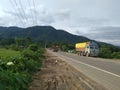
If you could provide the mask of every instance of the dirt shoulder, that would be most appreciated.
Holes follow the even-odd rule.
[[[33,80],[30,85],[29,90],[106,90],[105,88],[94,81],[87,77],[83,74],[75,69],[69,65],[67,63],[56,56],[50,53],[46,52],[45,54],[46,58],[43,64],[43,66],[40,71],[33,76]]]

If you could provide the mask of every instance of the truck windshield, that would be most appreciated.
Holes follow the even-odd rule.
[[[98,47],[95,47],[95,49],[98,49]]]
[[[91,49],[95,49],[91,46],[90,47]]]

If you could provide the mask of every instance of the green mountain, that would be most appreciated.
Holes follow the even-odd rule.
[[[58,30],[50,26],[36,26],[32,27],[25,28],[13,27],[0,27],[0,38],[8,38],[21,37],[19,38],[29,37],[33,39],[33,40],[38,42],[40,41],[55,42],[62,42],[71,43],[82,42],[91,40],[87,38],[86,37],[74,35],[67,32],[63,30]]]

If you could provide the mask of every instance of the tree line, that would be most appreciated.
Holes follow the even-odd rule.
[[[98,43],[99,45],[100,50],[99,51],[99,57],[106,58],[111,58],[120,59],[120,47],[115,46],[108,44],[102,43]]]
[[[105,58],[109,58],[114,59],[112,58],[119,59],[120,59],[120,47],[118,47],[113,45],[100,42],[98,42],[99,50],[99,56],[97,57]],[[73,53],[76,53],[75,48],[75,44],[72,44],[68,43],[70,44],[63,42],[55,43],[51,42],[49,43],[47,43],[47,47],[51,47],[53,45],[58,45],[60,50],[67,52],[70,50],[72,50]]]
[[[30,44],[32,44],[33,40],[29,37],[23,38],[19,38],[15,37],[17,38],[0,38],[0,45],[2,46],[6,46],[6,48],[9,44],[9,47],[15,50],[20,49],[21,47],[21,49],[26,47]],[[108,44],[100,42],[98,42],[99,48],[99,57],[106,58],[114,58],[119,59],[120,57],[120,47],[115,46]],[[75,49],[75,44],[67,43],[63,42],[59,42],[55,43],[56,42],[52,42],[42,41],[42,40],[38,42],[41,47],[45,47],[45,45],[46,43],[46,47],[50,48],[51,47],[53,46],[51,45],[55,45],[55,44],[59,46],[60,50],[68,52],[68,50],[73,50],[74,54],[76,52]]]

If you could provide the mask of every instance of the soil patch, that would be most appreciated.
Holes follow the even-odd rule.
[[[94,81],[87,77],[83,74],[75,69],[69,65],[67,63],[56,56],[48,52],[45,53],[46,58],[44,62],[43,61],[43,66],[40,71],[33,76],[33,80],[30,85],[29,90],[106,90],[105,88]]]

